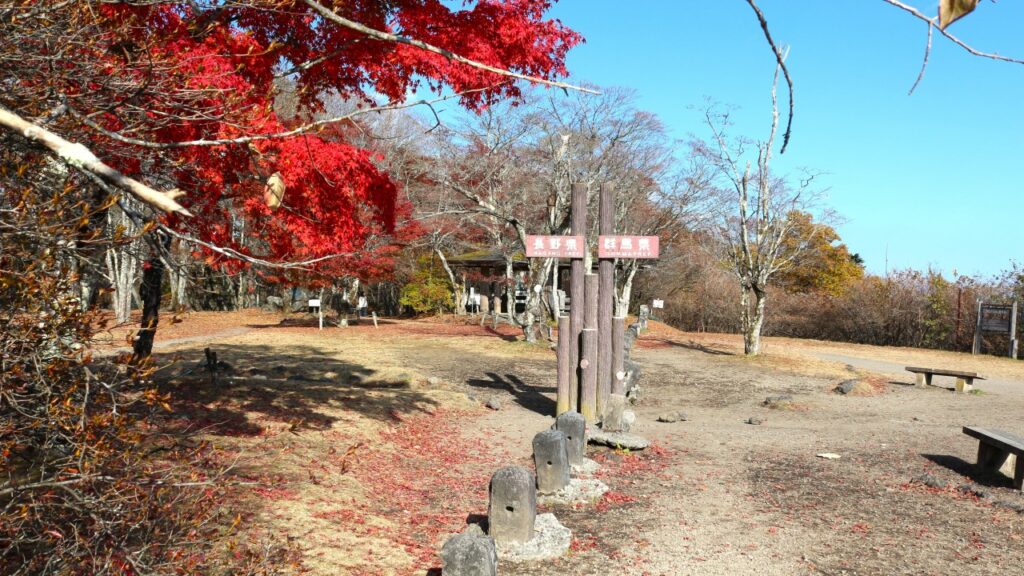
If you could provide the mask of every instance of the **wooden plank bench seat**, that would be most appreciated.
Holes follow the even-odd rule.
[[[917,385],[922,386],[931,385],[933,375],[956,377],[956,392],[962,392],[972,390],[974,380],[985,380],[985,377],[974,372],[970,372],[919,367],[908,367],[904,368],[917,375]]]
[[[998,471],[1006,461],[1010,454],[1014,454],[1016,458],[1013,481],[1014,488],[1018,490],[1024,489],[1024,438],[1011,433],[999,430],[968,426],[964,426],[962,432],[979,440],[978,459],[978,466],[987,471]]]

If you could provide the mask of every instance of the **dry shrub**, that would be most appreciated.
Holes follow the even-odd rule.
[[[94,358],[88,347],[95,318],[80,305],[77,272],[80,262],[105,246],[92,222],[101,221],[107,201],[96,202],[92,190],[87,193],[62,169],[0,138],[0,279],[0,574],[151,574],[271,572],[273,563],[263,560],[272,553],[262,549],[229,555],[215,553],[213,545],[225,536],[220,479],[203,470],[219,470],[215,456],[201,443],[181,434],[166,434],[162,422],[169,405],[150,382],[146,369]]]

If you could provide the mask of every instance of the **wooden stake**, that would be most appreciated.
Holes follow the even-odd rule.
[[[597,383],[596,360],[597,350],[597,330],[593,328],[585,328],[582,332],[582,358],[580,362],[580,367],[583,378],[583,382],[581,394],[581,413],[587,422],[592,424],[596,421]]]
[[[624,380],[625,376],[624,367],[624,343],[625,321],[625,317],[615,317],[613,320],[612,338],[611,342],[612,350],[612,379],[611,394],[616,395],[624,395]]]
[[[581,360],[581,333],[584,327],[585,291],[585,279],[586,272],[584,259],[574,259],[571,261],[570,284],[571,301],[570,308],[570,324],[572,336],[572,344],[570,348],[572,366],[578,368]],[[571,199],[570,226],[572,235],[587,235],[587,189],[585,185],[577,183],[573,185]],[[570,392],[570,405],[573,410],[580,410],[580,394],[583,381],[582,373],[574,370]]]
[[[597,364],[598,345],[597,324],[598,308],[597,304],[598,288],[598,276],[591,274],[586,274],[584,282],[585,287],[584,308],[584,329],[582,335],[582,358],[579,363],[583,377],[580,406],[580,411],[589,424],[595,422],[598,415],[597,408]]]
[[[570,318],[565,316],[560,316],[558,320],[558,337],[556,353],[557,361],[557,393],[556,416],[571,410],[571,387],[574,382],[575,371],[572,364],[573,337]]]
[[[597,398],[597,415],[603,415],[612,384],[612,321],[614,302],[614,259],[600,259],[599,266],[598,317]],[[606,183],[601,185],[599,193],[599,234],[612,236],[615,232],[615,193],[613,184]]]

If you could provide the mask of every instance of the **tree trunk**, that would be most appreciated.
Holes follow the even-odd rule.
[[[628,311],[631,298],[631,293],[634,279],[639,267],[634,259],[631,264],[626,267],[623,284],[619,296],[616,301],[615,312],[615,316],[624,318],[628,315]]]
[[[137,365],[148,359],[151,355],[159,318],[159,310],[162,294],[162,281],[165,268],[164,263],[155,245],[149,258],[143,267],[143,276],[140,291],[143,308],[140,329],[134,345],[133,363]]]
[[[763,326],[765,308],[767,296],[765,292],[756,288],[744,288],[742,293],[741,300],[743,308],[744,354],[750,356],[760,355],[761,341],[761,333]],[[752,295],[754,303],[750,302]]]
[[[455,307],[455,311],[457,315],[462,315],[465,309],[464,286],[457,282],[456,277],[445,256],[439,248],[435,247],[434,251],[437,255],[449,279],[453,293],[453,299]]]
[[[172,302],[172,308],[179,310],[189,307],[187,296],[188,278],[184,269],[180,266],[169,266],[165,263],[168,270]]]

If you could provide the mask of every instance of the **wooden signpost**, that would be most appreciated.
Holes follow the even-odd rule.
[[[599,201],[598,275],[590,274],[586,267],[587,247],[587,190],[585,185],[573,184],[570,209],[570,235],[527,235],[526,257],[571,259],[570,296],[570,317],[558,317],[557,371],[557,414],[577,410],[589,424],[603,420],[610,395],[624,395],[624,347],[625,318],[615,316],[615,259],[658,259],[660,247],[658,236],[615,235],[615,194],[613,185],[607,184],[600,186]]]
[[[1006,334],[1009,339],[1008,352],[1009,358],[1016,358],[1018,351],[1018,342],[1016,336],[1017,305],[1016,301],[1009,305],[984,304],[979,300],[978,305],[977,320],[972,351],[977,356],[981,351],[984,333]]]

